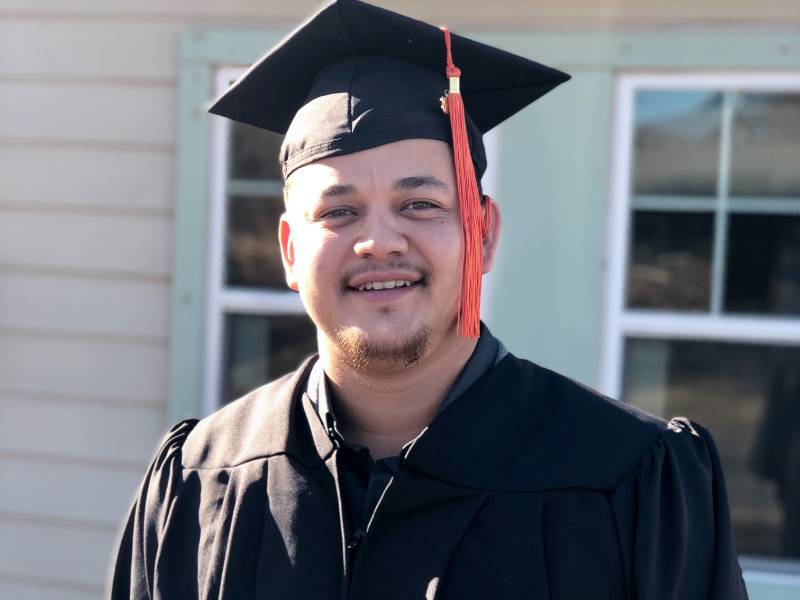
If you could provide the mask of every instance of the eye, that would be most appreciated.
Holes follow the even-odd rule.
[[[427,200],[414,200],[406,205],[403,209],[410,209],[415,211],[436,208],[440,208],[437,204],[431,201]]]
[[[346,217],[354,215],[355,213],[352,209],[348,208],[336,208],[322,214],[319,219],[334,219]]]

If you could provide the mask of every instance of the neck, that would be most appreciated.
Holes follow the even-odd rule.
[[[477,341],[453,334],[431,349],[413,366],[371,365],[364,368],[354,368],[341,354],[329,339],[320,339],[320,359],[331,386],[335,402],[337,422],[343,436],[350,442],[367,447],[375,460],[399,454],[404,444],[418,435],[434,418],[440,405],[475,348]]]

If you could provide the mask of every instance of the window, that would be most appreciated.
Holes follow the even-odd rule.
[[[316,332],[297,294],[286,287],[277,236],[279,218],[283,211],[282,180],[278,157],[282,137],[264,130],[220,118],[214,118],[211,146],[213,151],[208,270],[205,408],[208,412],[297,367],[302,359],[316,351]],[[217,74],[215,90],[221,92],[242,73],[242,69],[221,69]]]
[[[751,76],[691,75],[633,75],[621,77],[617,90],[616,154],[609,219],[609,272],[601,387],[607,392],[662,416],[686,415],[710,429],[717,441],[726,473],[735,539],[742,555],[800,560],[800,77],[776,75]]]

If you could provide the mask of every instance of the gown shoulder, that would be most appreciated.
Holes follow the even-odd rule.
[[[636,597],[723,600],[745,600],[747,596],[735,548],[723,472],[717,448],[709,431],[699,424],[684,417],[677,417],[670,420],[653,445],[643,456],[637,468],[617,486],[611,496],[623,555]]]
[[[150,598],[156,559],[160,542],[174,499],[179,495],[183,482],[183,446],[192,431],[198,423],[198,419],[187,419],[179,422],[170,429],[160,444],[139,488],[121,535],[111,583],[111,600]]]

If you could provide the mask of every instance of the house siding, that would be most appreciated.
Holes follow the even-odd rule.
[[[83,600],[102,598],[119,526],[166,423],[176,130],[179,21],[108,16],[99,22],[86,11],[60,10],[59,3],[15,5],[7,2],[0,6],[0,349],[0,598],[37,599],[53,598]]]

